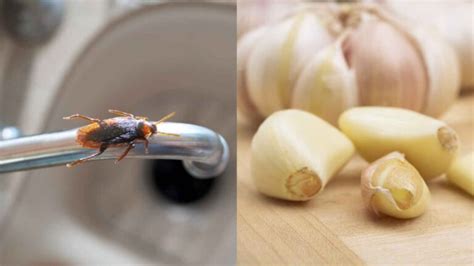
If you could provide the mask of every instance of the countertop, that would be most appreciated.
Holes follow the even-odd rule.
[[[238,204],[238,246],[237,255],[239,264],[288,264],[292,265],[315,264],[431,264],[474,265],[474,198],[448,183],[443,177],[428,183],[432,198],[431,205],[425,214],[420,217],[409,220],[399,220],[388,217],[378,217],[367,210],[362,202],[359,185],[361,170],[368,164],[357,156],[338,174],[316,198],[304,203],[283,201],[269,198],[257,192],[251,180],[249,165],[250,159],[250,143],[255,130],[247,126],[238,125],[238,186],[237,190]],[[460,98],[442,118],[457,131],[462,143],[461,154],[474,149],[474,92]]]

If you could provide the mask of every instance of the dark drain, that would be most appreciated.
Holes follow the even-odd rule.
[[[154,160],[151,164],[151,173],[149,183],[152,189],[160,195],[173,202],[182,204],[195,202],[206,196],[211,190],[215,182],[215,178],[205,179],[197,179],[187,173],[183,166],[182,161],[176,160]]]

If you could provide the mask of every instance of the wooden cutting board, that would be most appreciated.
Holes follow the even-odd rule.
[[[356,156],[327,186],[324,191],[311,201],[302,203],[272,199],[258,193],[252,183],[249,166],[250,158],[250,143],[255,130],[239,124],[238,129],[238,168],[237,207],[238,211],[237,230],[237,255],[239,264],[265,264],[269,265],[282,264],[300,265],[309,264],[429,264],[474,265],[474,198],[447,183],[443,177],[428,183],[432,198],[431,205],[427,212],[419,218],[408,220],[399,220],[388,217],[378,217],[367,211],[362,202],[359,185],[360,172],[368,164]],[[474,149],[474,92],[462,97],[442,118],[457,131],[462,142],[462,154]]]

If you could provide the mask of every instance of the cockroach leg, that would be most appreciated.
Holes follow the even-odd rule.
[[[149,148],[148,150],[149,143],[148,138],[147,140],[146,138],[142,140],[144,141],[145,153],[148,154],[149,152]]]
[[[108,145],[104,144],[102,144],[98,152],[89,156],[82,158],[66,165],[68,167],[72,167],[78,164],[80,164],[93,158],[100,155],[107,149]]]
[[[135,145],[132,141],[132,143],[130,143],[124,152],[115,162],[116,165],[119,161],[120,161],[128,154],[131,149],[135,147]]]
[[[145,150],[145,153],[148,154],[149,152],[148,145],[149,147],[149,142],[147,138],[148,137],[144,137],[140,138],[135,139],[134,143],[135,142],[136,143],[138,141],[143,141]]]
[[[101,121],[100,119],[94,118],[89,117],[84,115],[78,114],[73,114],[75,115],[67,116],[68,117],[63,117],[63,119],[68,120],[80,118],[83,119],[93,122],[100,123]]]

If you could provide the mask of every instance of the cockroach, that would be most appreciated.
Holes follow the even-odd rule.
[[[180,137],[176,134],[162,132],[157,130],[157,125],[171,118],[175,113],[170,113],[156,122],[150,122],[147,117],[141,116],[136,116],[130,113],[112,109],[108,112],[119,116],[102,120],[79,114],[68,116],[62,118],[67,120],[74,119],[83,119],[91,122],[91,123],[78,129],[77,133],[76,142],[83,147],[88,148],[99,149],[96,153],[80,159],[66,165],[69,167],[82,163],[100,155],[109,147],[127,146],[123,153],[116,159],[115,164],[123,159],[135,145],[139,141],[144,142],[146,154],[148,151],[148,138],[154,134],[159,134],[169,136]]]

